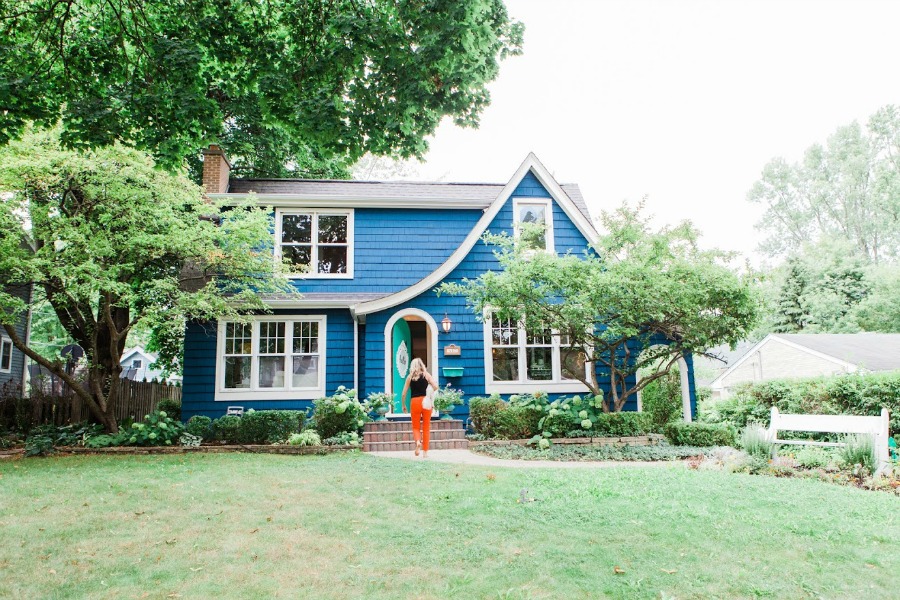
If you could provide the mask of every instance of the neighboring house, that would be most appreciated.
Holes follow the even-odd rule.
[[[900,334],[861,333],[857,334],[771,334],[750,348],[709,384],[714,397],[728,397],[734,386],[742,383],[780,379],[805,378],[860,372],[872,372],[900,370]]]
[[[26,356],[13,346],[12,340],[4,328],[0,326],[0,396],[5,391],[21,394],[26,388]],[[15,326],[16,335],[28,345],[31,313],[28,309],[19,319]],[[4,291],[22,299],[30,304],[32,289],[30,285],[27,286],[7,286]]]
[[[564,360],[558,335],[527,336],[511,322],[492,317],[478,319],[462,298],[434,293],[441,282],[472,278],[499,266],[491,248],[480,239],[484,231],[514,233],[518,222],[542,221],[547,225],[543,244],[549,251],[582,253],[598,237],[577,185],[559,185],[534,155],[529,155],[507,184],[380,182],[229,178],[230,165],[219,148],[205,150],[203,182],[210,197],[219,200],[253,198],[259,205],[274,207],[276,254],[311,269],[294,282],[302,297],[273,297],[266,300],[274,313],[254,317],[252,323],[189,323],[185,336],[182,407],[184,419],[196,414],[220,417],[229,405],[260,409],[307,409],[314,399],[333,393],[338,386],[357,389],[361,397],[385,390],[395,395],[394,413],[400,412],[399,396],[411,359],[419,356],[443,386],[449,383],[465,392],[467,398],[494,393],[505,395],[542,391],[554,396],[587,393],[587,388],[573,377],[574,369],[585,369],[584,361]],[[693,375],[686,386],[693,400]],[[637,401],[631,400],[625,410],[637,410]],[[467,407],[458,407],[455,414],[467,414]]]
[[[171,382],[178,381],[182,378],[178,376],[171,376],[168,378],[163,378],[161,370],[151,368],[158,358],[155,354],[147,352],[144,348],[139,346],[132,348],[126,348],[123,352],[120,362],[122,369],[121,377],[136,381],[151,381],[155,379],[160,382],[164,381]]]

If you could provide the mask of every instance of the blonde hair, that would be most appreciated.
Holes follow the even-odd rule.
[[[410,370],[410,378],[413,380],[419,380],[423,376],[426,371],[425,363],[419,358],[414,358],[411,363]]]

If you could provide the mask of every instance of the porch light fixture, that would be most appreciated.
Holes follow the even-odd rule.
[[[452,325],[452,320],[447,316],[446,312],[445,315],[441,323],[442,329],[445,334],[450,333]]]

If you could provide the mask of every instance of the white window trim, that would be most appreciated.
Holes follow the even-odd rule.
[[[553,380],[531,381],[525,380],[505,382],[493,380],[493,368],[492,351],[493,345],[491,312],[485,311],[483,321],[484,351],[485,393],[513,394],[518,393],[532,393],[536,391],[543,391],[549,393],[585,393],[591,390],[581,382],[576,380],[562,380],[561,375],[561,368],[560,335],[552,335],[553,343],[552,360]],[[519,327],[518,339],[519,357],[519,369],[520,377],[524,377],[527,372],[526,357],[526,339],[524,329]],[[591,363],[587,363],[585,369],[588,369]]]
[[[519,234],[519,206],[538,205],[545,207],[545,246],[546,244],[545,252],[552,254],[556,254],[555,247],[553,220],[553,202],[551,198],[513,197],[513,214],[514,238],[518,240]]]
[[[11,373],[12,369],[12,356],[14,347],[11,338],[4,335],[5,336],[0,336],[0,365],[1,367],[5,357],[3,350],[4,346],[8,344],[9,350],[9,368],[4,369],[0,367],[0,373]]]
[[[274,253],[276,260],[280,261],[282,256],[282,215],[305,214],[314,215],[314,222],[320,216],[339,215],[347,217],[347,272],[342,274],[334,274],[310,272],[306,273],[289,275],[288,277],[294,279],[353,279],[354,267],[354,248],[355,244],[354,209],[328,208],[312,208],[308,209],[296,208],[277,208],[275,212]],[[317,255],[318,241],[313,241],[312,245],[310,269],[317,268]],[[318,235],[317,223],[312,232],[313,240]]]
[[[216,352],[216,366],[215,401],[284,400],[312,400],[325,395],[327,320],[326,315],[260,315],[252,318],[252,328],[251,341],[253,352],[246,356],[258,358],[261,354],[257,351],[259,336],[259,323],[263,321],[282,322],[286,323],[285,332],[285,352],[288,357],[292,354],[289,344],[291,339],[288,335],[288,326],[298,321],[307,322],[313,321],[319,323],[319,343],[318,388],[286,389],[256,388],[258,375],[258,360],[251,359],[251,389],[230,389],[224,387],[224,365],[225,331],[228,321],[219,321],[218,326]],[[285,371],[285,383],[289,379]]]

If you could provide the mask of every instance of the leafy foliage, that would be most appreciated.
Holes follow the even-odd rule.
[[[844,442],[847,445],[840,447],[839,454],[841,463],[846,468],[857,469],[866,474],[874,473],[877,462],[874,438],[872,435],[862,434],[853,434],[845,437]]]
[[[294,433],[298,433],[302,427],[303,413],[295,410],[263,410],[257,411],[250,409],[240,418],[237,433],[237,441],[241,443],[252,444],[280,443],[286,441]]]
[[[169,416],[163,411],[154,411],[153,413],[146,415],[142,423],[133,423],[130,429],[124,429],[119,433],[118,438],[121,443],[117,445],[153,446],[172,445],[177,442],[184,429],[183,425]]]
[[[0,291],[0,323],[18,348],[66,382],[90,409],[93,416],[112,432],[118,427],[113,416],[120,389],[120,360],[129,332],[138,325],[153,329],[161,364],[177,371],[186,319],[214,320],[220,318],[241,319],[236,306],[248,310],[265,308],[258,294],[292,290],[271,257],[270,217],[265,210],[243,205],[229,209],[204,201],[199,188],[183,177],[163,173],[145,154],[119,144],[83,152],[62,149],[60,128],[46,131],[29,131],[22,141],[0,148],[0,192],[10,195],[0,205],[0,285],[36,285],[53,307],[65,331],[86,351],[87,379],[83,383],[64,371],[62,361],[47,359],[24,344],[11,325],[27,307],[24,301]]]
[[[357,432],[368,419],[367,412],[357,397],[356,390],[340,386],[334,395],[314,400],[313,405],[313,412],[310,420],[314,429],[318,432],[322,439],[330,438],[344,433]]]
[[[712,423],[727,423],[740,428],[754,422],[768,426],[772,406],[776,406],[781,413],[814,414],[845,414],[878,416],[883,406],[889,410],[891,431],[900,431],[900,373],[849,374],[840,376],[784,381],[779,380],[739,386],[729,398],[709,401],[702,406],[701,415],[704,421]]]
[[[605,213],[603,222],[607,230],[593,251],[581,256],[531,252],[505,234],[486,234],[484,241],[494,245],[502,271],[488,271],[476,279],[441,285],[440,292],[464,296],[477,316],[489,310],[502,317],[515,319],[526,330],[551,330],[565,337],[567,351],[583,355],[591,368],[572,372],[600,399],[603,412],[621,412],[629,398],[664,373],[684,355],[701,353],[718,344],[734,343],[746,336],[756,321],[757,303],[749,281],[734,274],[725,264],[731,256],[721,252],[700,250],[697,245],[697,233],[689,223],[653,232],[639,210],[624,205],[613,214]],[[635,382],[637,372],[651,373]]]
[[[179,421],[181,420],[181,399],[175,399],[165,398],[158,403],[157,408],[158,410],[166,412],[168,416]]]
[[[213,431],[215,439],[221,441],[228,443],[234,443],[239,441],[239,432],[241,417],[233,415],[225,415],[212,422]]]
[[[0,31],[5,43],[0,68],[0,145],[19,135],[30,120],[49,127],[62,118],[64,140],[68,145],[98,147],[119,140],[132,140],[137,147],[148,150],[166,167],[180,167],[185,158],[210,141],[222,142],[236,159],[236,167],[253,176],[346,177],[347,162],[369,151],[376,154],[424,155],[429,137],[446,115],[463,126],[475,126],[490,97],[485,85],[498,75],[500,58],[521,52],[522,25],[509,19],[501,0],[390,2],[280,0],[219,5],[200,0],[186,0],[176,3],[80,0],[58,3],[24,0],[6,8]]]
[[[680,446],[696,446],[700,447],[721,446],[734,446],[736,442],[736,433],[733,427],[722,424],[675,422],[665,426],[663,432],[672,444]]]
[[[469,447],[474,452],[504,459],[574,461],[671,461],[682,460],[696,456],[703,456],[710,452],[710,448],[700,447],[658,445],[646,446],[588,446],[564,444],[553,445],[545,449],[540,449],[516,444],[504,445],[479,445],[475,443]]]
[[[758,425],[751,424],[741,430],[739,441],[740,447],[750,455],[760,458],[767,459],[773,455],[774,444],[768,438],[766,430]]]
[[[783,158],[775,158],[764,167],[761,178],[748,192],[748,201],[764,205],[766,212],[758,226],[770,235],[761,248],[773,256],[785,256],[797,251],[805,244],[814,243],[825,237],[844,239],[861,255],[874,262],[897,255],[900,244],[900,107],[889,105],[878,110],[871,118],[865,131],[857,122],[839,128],[824,144],[815,144],[808,149],[800,163],[788,164]]]
[[[668,423],[682,418],[682,403],[680,377],[678,368],[672,368],[666,375],[652,381],[643,388],[641,396],[642,400],[642,410],[650,416],[654,431],[660,431]]]
[[[453,407],[459,405],[463,405],[464,391],[452,387],[449,383],[443,388],[438,388],[434,394],[434,408],[439,411],[445,413],[452,411]]]
[[[319,434],[312,430],[307,430],[297,433],[291,434],[287,441],[288,445],[303,446],[318,446],[323,444]]]
[[[185,425],[185,432],[205,440],[209,440],[213,438],[214,434],[213,430],[212,421],[210,417],[203,415],[194,415],[189,419]]]

